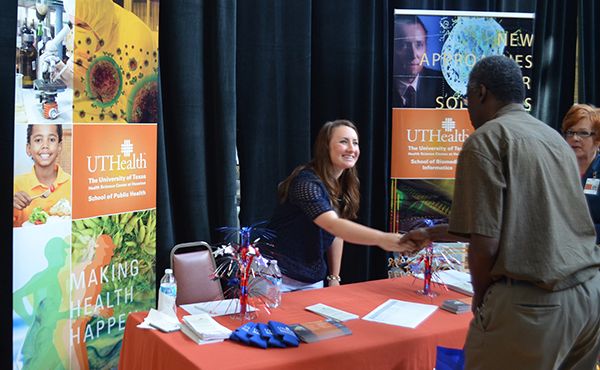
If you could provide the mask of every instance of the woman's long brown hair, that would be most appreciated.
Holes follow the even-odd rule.
[[[360,202],[360,195],[359,190],[360,184],[355,167],[344,170],[340,177],[336,179],[334,175],[334,170],[329,151],[329,145],[334,129],[340,126],[346,126],[351,128],[358,133],[356,126],[351,121],[345,120],[336,120],[325,123],[318,133],[313,150],[313,158],[309,163],[296,167],[290,175],[278,185],[278,191],[280,202],[284,202],[287,198],[290,185],[301,170],[308,169],[312,169],[324,184],[328,192],[333,207],[340,217],[348,219],[357,219]]]

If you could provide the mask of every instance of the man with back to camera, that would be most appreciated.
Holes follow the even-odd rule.
[[[404,240],[423,244],[433,240],[469,240],[468,259],[474,292],[472,303],[473,317],[465,345],[465,369],[593,369],[600,353],[600,247],[595,245],[595,230],[580,187],[577,165],[572,151],[556,131],[528,114],[522,106],[525,97],[521,71],[515,62],[505,56],[491,56],[479,61],[470,73],[467,91],[469,114],[475,131],[465,142],[458,159],[454,197],[449,224],[413,230],[405,236]]]
[[[424,66],[423,59],[427,49],[427,31],[421,20],[416,16],[401,15],[394,18],[394,45],[393,68],[393,84],[392,107],[409,107],[429,108],[436,107],[436,98],[443,95],[446,86],[441,72]]]

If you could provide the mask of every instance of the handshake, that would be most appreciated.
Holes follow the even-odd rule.
[[[396,241],[394,246],[387,251],[397,252],[403,255],[411,255],[416,253],[429,245],[434,241],[447,240],[457,240],[447,233],[448,225],[446,224],[438,224],[438,225],[427,227],[422,227],[414,229],[403,234],[396,234]]]
[[[431,228],[418,228],[405,233],[383,233],[383,237],[377,244],[383,249],[389,252],[399,253],[404,256],[413,255],[430,244],[434,240],[430,232]],[[439,226],[435,226],[436,229]]]
[[[401,235],[399,242],[398,242],[400,250],[398,251],[403,255],[409,255],[414,254],[431,244],[432,240],[428,228],[418,228]]]

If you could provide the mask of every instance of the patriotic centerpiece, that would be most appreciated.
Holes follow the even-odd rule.
[[[219,262],[214,273],[214,278],[222,279],[226,281],[227,288],[225,292],[225,297],[234,297],[239,299],[239,313],[238,317],[242,320],[251,320],[255,318],[256,312],[249,310],[250,305],[255,308],[264,307],[269,313],[268,300],[261,289],[254,289],[261,283],[269,282],[266,278],[268,260],[261,255],[260,248],[273,247],[268,241],[274,239],[274,234],[271,230],[254,226],[235,228],[227,227],[218,229],[225,232],[227,244],[217,248],[213,253]]]
[[[456,270],[462,270],[462,262],[457,258],[466,253],[466,248],[464,245],[460,247],[449,247],[445,244],[431,243],[414,256],[407,258],[405,262],[407,273],[419,278],[423,278],[423,289],[416,292],[431,297],[437,296],[432,290],[432,284],[437,284],[447,291],[446,283],[441,275],[441,271]]]
[[[391,267],[388,273],[390,278],[401,276],[410,275],[423,280],[423,288],[416,292],[433,298],[436,294],[432,291],[432,284],[436,284],[448,291],[446,283],[440,273],[442,271],[455,270],[460,271],[464,269],[462,261],[466,253],[466,245],[462,243],[431,243],[413,256],[395,256],[389,259],[388,267]],[[443,222],[442,220],[419,219],[410,229],[416,229],[420,227],[430,227]]]

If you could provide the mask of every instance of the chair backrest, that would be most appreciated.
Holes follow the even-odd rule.
[[[211,279],[211,274],[215,272],[216,266],[211,247],[208,243],[201,241],[179,244],[173,247],[170,254],[171,264],[177,283],[178,290],[176,303],[179,305],[200,302],[210,301],[223,299],[223,294],[220,281]]]

